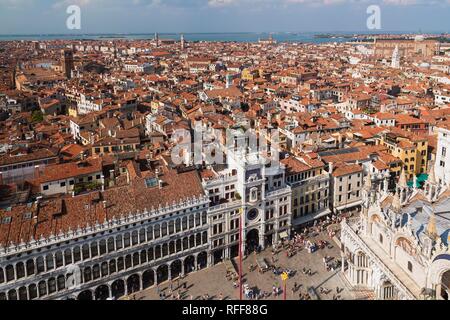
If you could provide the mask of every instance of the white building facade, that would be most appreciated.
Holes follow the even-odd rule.
[[[450,203],[448,190],[439,186],[431,179],[427,184],[425,191],[405,188],[394,195],[376,191],[371,182],[367,183],[364,189],[364,207],[360,216],[352,220],[346,220],[342,222],[341,240],[342,272],[345,278],[354,289],[373,291],[376,300],[415,300],[426,299],[449,300],[450,290],[450,267],[449,232],[450,228],[448,207]]]
[[[104,300],[108,298],[118,298],[208,266],[212,261],[208,256],[209,247],[207,215],[209,201],[207,197],[186,199],[170,206],[135,213],[117,220],[113,220],[60,234],[0,249],[0,300],[56,300],[60,299],[97,300]]]
[[[438,128],[438,139],[436,155],[435,170],[436,178],[438,182],[445,185],[450,186],[450,128],[440,127],[442,128]]]

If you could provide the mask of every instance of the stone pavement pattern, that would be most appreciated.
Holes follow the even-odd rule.
[[[339,273],[340,269],[333,272],[328,272],[323,264],[323,257],[328,256],[340,260],[340,252],[338,247],[334,242],[330,242],[331,248],[321,249],[311,254],[304,248],[293,257],[287,258],[284,249],[277,255],[275,265],[279,267],[291,269],[298,272],[287,283],[287,300],[299,300],[299,293],[306,294],[308,287],[314,287],[320,299],[325,300],[332,300],[334,295],[338,296],[342,300],[351,300],[359,298],[354,291],[349,290]],[[239,300],[239,289],[233,288],[233,282],[226,279],[226,268],[223,263],[213,267],[187,275],[180,283],[187,282],[187,290],[177,290],[177,280],[173,284],[175,296],[181,291],[181,299],[190,300],[201,300],[206,293],[210,299],[216,300],[222,298],[228,300]],[[255,287],[266,292],[271,292],[274,285],[282,287],[282,281],[280,276],[275,276],[271,270],[261,274],[257,271],[249,272],[249,265],[256,265],[256,254],[252,254],[243,261],[244,275],[244,283],[248,283],[251,288]],[[135,300],[160,300],[156,287],[152,287],[135,295]],[[271,262],[272,257],[271,248],[259,254]],[[160,290],[169,296],[169,281],[159,286]],[[328,236],[323,233],[312,239],[314,241],[325,240],[329,241]],[[310,276],[302,273],[304,267],[311,269],[314,274]],[[268,299],[283,300],[282,294],[277,297],[271,295]],[[294,282],[301,286],[297,292],[293,293]],[[330,291],[328,294],[320,294],[320,287]],[[340,293],[335,293],[338,286]],[[173,300],[170,296],[167,300]]]

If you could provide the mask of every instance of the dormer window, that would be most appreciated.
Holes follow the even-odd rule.
[[[12,217],[4,217],[2,220],[2,224],[10,224],[12,220]]]
[[[24,213],[23,216],[23,220],[30,220],[32,217],[32,213],[30,212],[26,212],[28,213]]]

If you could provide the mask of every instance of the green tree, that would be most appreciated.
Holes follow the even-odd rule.
[[[101,186],[101,184],[96,182],[91,182],[93,183],[87,183],[89,184],[85,185],[85,188],[90,191],[99,189]]]
[[[43,121],[44,119],[43,113],[39,110],[35,111],[33,111],[32,114],[32,121],[38,123]]]

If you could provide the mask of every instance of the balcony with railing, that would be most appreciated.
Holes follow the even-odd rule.
[[[232,201],[231,201],[213,206],[208,209],[208,213],[214,213],[227,210],[237,209],[241,207],[242,207],[242,200],[234,200]]]
[[[290,195],[291,193],[291,188],[288,186],[286,187],[271,191],[267,191],[265,194],[265,197],[268,198],[274,198],[274,197]]]
[[[293,182],[287,182],[288,185],[292,187],[290,188],[295,188],[308,185],[319,184],[323,183],[324,185],[323,187],[325,188],[325,184],[329,182],[329,175],[319,175],[317,176],[299,181]]]

